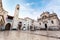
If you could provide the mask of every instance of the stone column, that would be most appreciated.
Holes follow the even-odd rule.
[[[14,16],[13,21],[13,25],[12,29],[17,29],[18,27],[18,19],[19,11],[19,7],[20,7],[18,3],[17,6],[16,5]]]

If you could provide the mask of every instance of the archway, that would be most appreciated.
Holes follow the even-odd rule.
[[[9,23],[7,23],[5,27],[5,30],[10,30],[11,24]]]
[[[20,30],[22,25],[18,25],[18,29]]]
[[[19,22],[18,25],[18,29],[21,30],[22,24],[22,22]]]
[[[30,26],[30,30],[32,30],[32,28],[34,27]]]
[[[45,29],[47,29],[47,24],[45,24]]]

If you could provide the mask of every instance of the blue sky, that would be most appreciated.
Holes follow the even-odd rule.
[[[60,19],[60,0],[3,0],[3,7],[7,12],[8,10],[8,14],[12,16],[14,15],[16,5],[19,4],[20,4],[20,6],[19,17],[22,18],[29,17],[36,20],[38,17],[39,19],[40,14],[44,11],[48,11],[52,13],[53,10],[56,14],[57,12],[57,14]]]

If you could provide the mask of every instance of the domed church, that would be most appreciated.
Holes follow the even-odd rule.
[[[58,21],[60,21],[56,13],[52,12],[53,13],[47,12],[43,12],[40,16],[40,18],[38,18],[38,21],[40,25],[40,29],[59,29],[60,27],[60,22]]]

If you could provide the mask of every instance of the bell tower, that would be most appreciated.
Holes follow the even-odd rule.
[[[13,25],[12,29],[17,29],[18,25],[18,21],[19,11],[19,6],[20,8],[19,4],[17,4],[15,10],[13,21]]]

